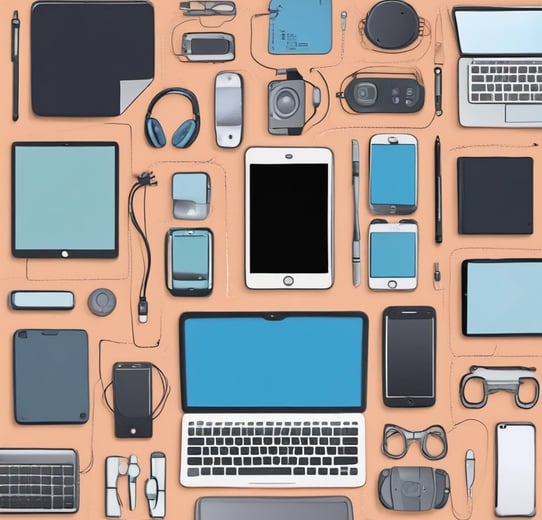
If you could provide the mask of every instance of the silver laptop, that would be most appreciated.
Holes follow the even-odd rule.
[[[180,319],[180,342],[183,419],[181,437],[180,483],[185,486],[254,487],[357,487],[365,484],[365,424],[363,415],[366,399],[367,317],[361,312],[264,313],[260,312],[224,313],[184,313]]]
[[[453,14],[460,54],[458,69],[459,119],[461,125],[467,127],[542,127],[542,7],[471,7],[454,7]]]

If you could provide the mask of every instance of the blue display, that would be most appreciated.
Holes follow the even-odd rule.
[[[412,278],[416,276],[416,234],[409,232],[372,232],[370,236],[370,277],[375,278]]]
[[[405,205],[414,206],[416,202],[416,148],[414,144],[372,144],[371,149],[370,201],[372,205]]]
[[[542,321],[541,317],[542,301],[542,261],[530,262],[468,262],[467,268],[466,303],[467,307],[466,320],[466,333],[481,335],[519,334],[542,334]]]
[[[117,247],[117,147],[116,143],[79,145],[78,143],[60,144],[43,143],[29,144],[16,144],[14,150],[14,246],[16,250],[27,251],[38,257],[41,251],[46,256],[51,251],[86,251],[91,257],[101,253],[105,256],[115,256]]]
[[[239,407],[252,409],[277,408],[307,409],[312,407],[333,408],[364,408],[365,366],[366,318],[360,313],[355,315],[321,316],[291,316],[281,319],[267,319],[261,315],[249,316],[206,317],[194,316],[182,321],[181,339],[184,353],[184,402],[187,407],[205,407],[226,409]]]
[[[462,54],[483,55],[525,55],[532,56],[542,54],[542,33],[540,29],[542,22],[542,9],[520,7],[516,9],[495,9],[457,10],[454,14],[456,22],[459,43]]]

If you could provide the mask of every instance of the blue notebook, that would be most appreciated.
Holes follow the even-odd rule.
[[[269,30],[268,51],[272,54],[325,54],[330,52],[332,45],[332,21],[331,0],[271,0],[269,7],[271,14],[269,18]]]

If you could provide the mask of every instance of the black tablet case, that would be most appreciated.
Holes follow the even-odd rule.
[[[31,18],[31,76],[32,108],[35,114],[43,116],[115,116],[121,114],[151,82],[154,76],[154,12],[152,4],[144,1],[131,1],[113,2],[104,0],[88,1],[63,1],[39,0],[32,5]]]
[[[16,422],[20,424],[56,424],[85,423],[89,416],[88,349],[88,340],[86,331],[82,330],[25,329],[16,331],[13,338],[14,409]]]
[[[533,159],[529,157],[459,157],[457,162],[458,182],[458,230],[460,234],[533,234]]]

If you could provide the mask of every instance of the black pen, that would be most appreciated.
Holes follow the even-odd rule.
[[[12,98],[13,102],[12,111],[12,117],[13,121],[17,121],[19,117],[19,38],[20,22],[17,9],[15,10],[11,21],[11,60],[13,64],[13,89]]]
[[[435,140],[434,159],[435,163],[434,168],[435,166],[435,243],[442,243],[442,202],[441,169],[441,143],[438,135]]]
[[[353,277],[353,286],[359,286],[361,282],[360,263],[360,237],[359,214],[359,144],[357,140],[353,139],[352,142],[352,173],[354,210],[353,229],[352,255]]]

